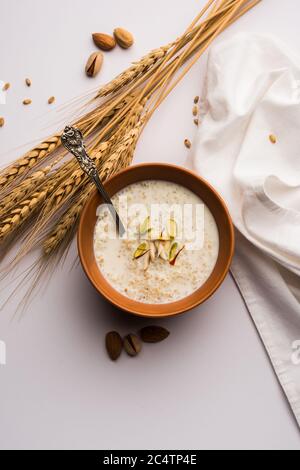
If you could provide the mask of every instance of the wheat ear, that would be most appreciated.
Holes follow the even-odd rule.
[[[158,48],[151,51],[146,55],[142,57],[139,61],[135,62],[127,69],[120,74],[114,79],[107,84],[102,87],[98,92],[95,98],[105,97],[109,95],[118,92],[122,88],[151,69],[159,60],[163,59],[166,54],[172,45],[173,44],[169,44],[169,45]]]
[[[1,220],[8,215],[10,210],[20,202],[27,198],[32,194],[36,192],[41,185],[45,182],[47,177],[49,173],[52,169],[53,165],[48,166],[35,172],[31,175],[26,178],[21,184],[14,188],[13,188],[11,192],[1,200],[0,207],[0,220]]]
[[[53,186],[51,183],[40,191],[32,195],[30,199],[21,202],[17,208],[12,210],[9,216],[0,223],[0,243],[2,243],[18,229],[26,220],[30,218],[35,211],[43,204],[47,197],[51,193]]]
[[[0,173],[0,192],[6,188],[13,181],[24,175],[30,171],[33,167],[43,159],[50,154],[60,146],[60,136],[56,135],[47,139],[28,152],[21,158],[9,166]]]
[[[55,227],[46,237],[43,244],[43,248],[45,255],[50,255],[59,248],[64,241],[67,234],[74,231],[83,207],[93,188],[89,184],[87,186],[73,206],[66,211],[61,218],[59,222]],[[135,128],[128,132],[123,139],[122,143],[115,150],[103,164],[99,172],[101,180],[104,181],[122,168],[129,166],[132,160],[137,141],[141,132],[144,119],[142,119]]]

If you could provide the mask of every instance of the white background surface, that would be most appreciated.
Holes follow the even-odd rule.
[[[0,313],[0,339],[7,343],[7,365],[0,367],[0,447],[6,449],[16,448],[153,449],[220,449],[300,449],[300,434],[255,329],[232,280],[229,276],[218,293],[203,306],[184,316],[159,322],[171,331],[169,339],[160,345],[146,346],[138,359],[130,359],[124,355],[115,365],[108,360],[104,348],[104,334],[114,328],[124,334],[145,325],[144,321],[127,316],[111,307],[96,294],[79,267],[70,272],[72,258],[31,304],[27,313],[20,321],[13,318],[18,299],[14,298]],[[0,130],[1,165],[19,155],[31,145],[10,153],[14,148],[49,134],[51,125],[65,118],[55,112],[49,114],[48,97],[55,94],[59,105],[105,82],[149,50],[169,42],[180,34],[200,9],[205,1],[155,0],[105,1],[97,0],[1,0],[0,21],[0,80],[12,82],[6,105],[0,105],[0,114],[6,118],[6,126]],[[192,99],[199,92],[205,64],[203,58],[153,117],[138,145],[135,161],[167,161],[184,165],[187,154],[182,142],[186,136],[192,139],[194,131],[191,115]],[[265,0],[222,36],[231,36],[237,31],[256,31],[273,33],[300,52],[299,20],[300,4],[292,0]],[[95,50],[89,34],[93,32],[112,31],[115,26],[124,26],[136,35],[136,45],[129,51],[115,50],[105,56],[103,71],[97,81],[87,80],[83,71],[88,55]],[[21,103],[26,96],[33,99],[33,106],[25,108]],[[33,83],[31,90],[24,87],[24,79],[28,75]],[[1,286],[1,300],[9,292]]]

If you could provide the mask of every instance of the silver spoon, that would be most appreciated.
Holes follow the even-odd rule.
[[[87,154],[84,143],[83,136],[80,130],[74,127],[68,126],[65,128],[61,138],[62,143],[67,150],[75,156],[81,168],[90,178],[97,188],[105,203],[107,204],[112,216],[116,223],[121,238],[125,232],[125,228],[114,206],[101,181],[95,164],[91,158]]]

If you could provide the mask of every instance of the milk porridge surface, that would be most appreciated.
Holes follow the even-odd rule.
[[[217,260],[219,248],[219,236],[217,226],[212,214],[199,197],[185,187],[170,182],[150,180],[133,184],[125,188],[113,196],[112,200],[118,212],[122,213],[126,204],[129,209],[129,215],[127,221],[129,230],[131,235],[130,239],[121,239],[113,236],[115,232],[115,226],[106,206],[101,205],[98,210],[98,220],[95,228],[94,241],[94,250],[99,269],[108,282],[118,291],[124,295],[134,300],[145,303],[167,303],[179,300],[191,294],[205,283],[212,272]],[[203,247],[199,249],[182,249],[173,267],[168,260],[156,257],[145,270],[145,255],[138,259],[132,259],[136,250],[145,240],[141,240],[144,236],[139,233],[139,227],[143,220],[150,215],[153,204],[169,204],[182,206],[189,203],[194,208],[198,205],[202,205],[202,212],[204,219],[204,228]],[[188,246],[189,240],[180,238],[179,248]],[[196,224],[195,212],[190,218],[189,222],[195,230]],[[163,242],[167,256],[172,242]],[[166,219],[170,218],[167,209],[162,211]],[[177,220],[174,214],[174,219],[180,227],[181,221]],[[135,205],[142,203],[142,207]]]

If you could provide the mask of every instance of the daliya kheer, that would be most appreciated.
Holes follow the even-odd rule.
[[[215,220],[209,209],[198,196],[183,186],[168,181],[148,180],[129,185],[114,195],[112,199],[113,203],[123,218],[126,213],[127,235],[121,239],[116,234],[116,228],[106,205],[101,205],[98,209],[98,216],[94,236],[94,251],[98,266],[102,274],[114,289],[133,300],[150,304],[161,304],[177,301],[190,295],[205,283],[214,269],[218,257],[219,247],[219,234]]]

